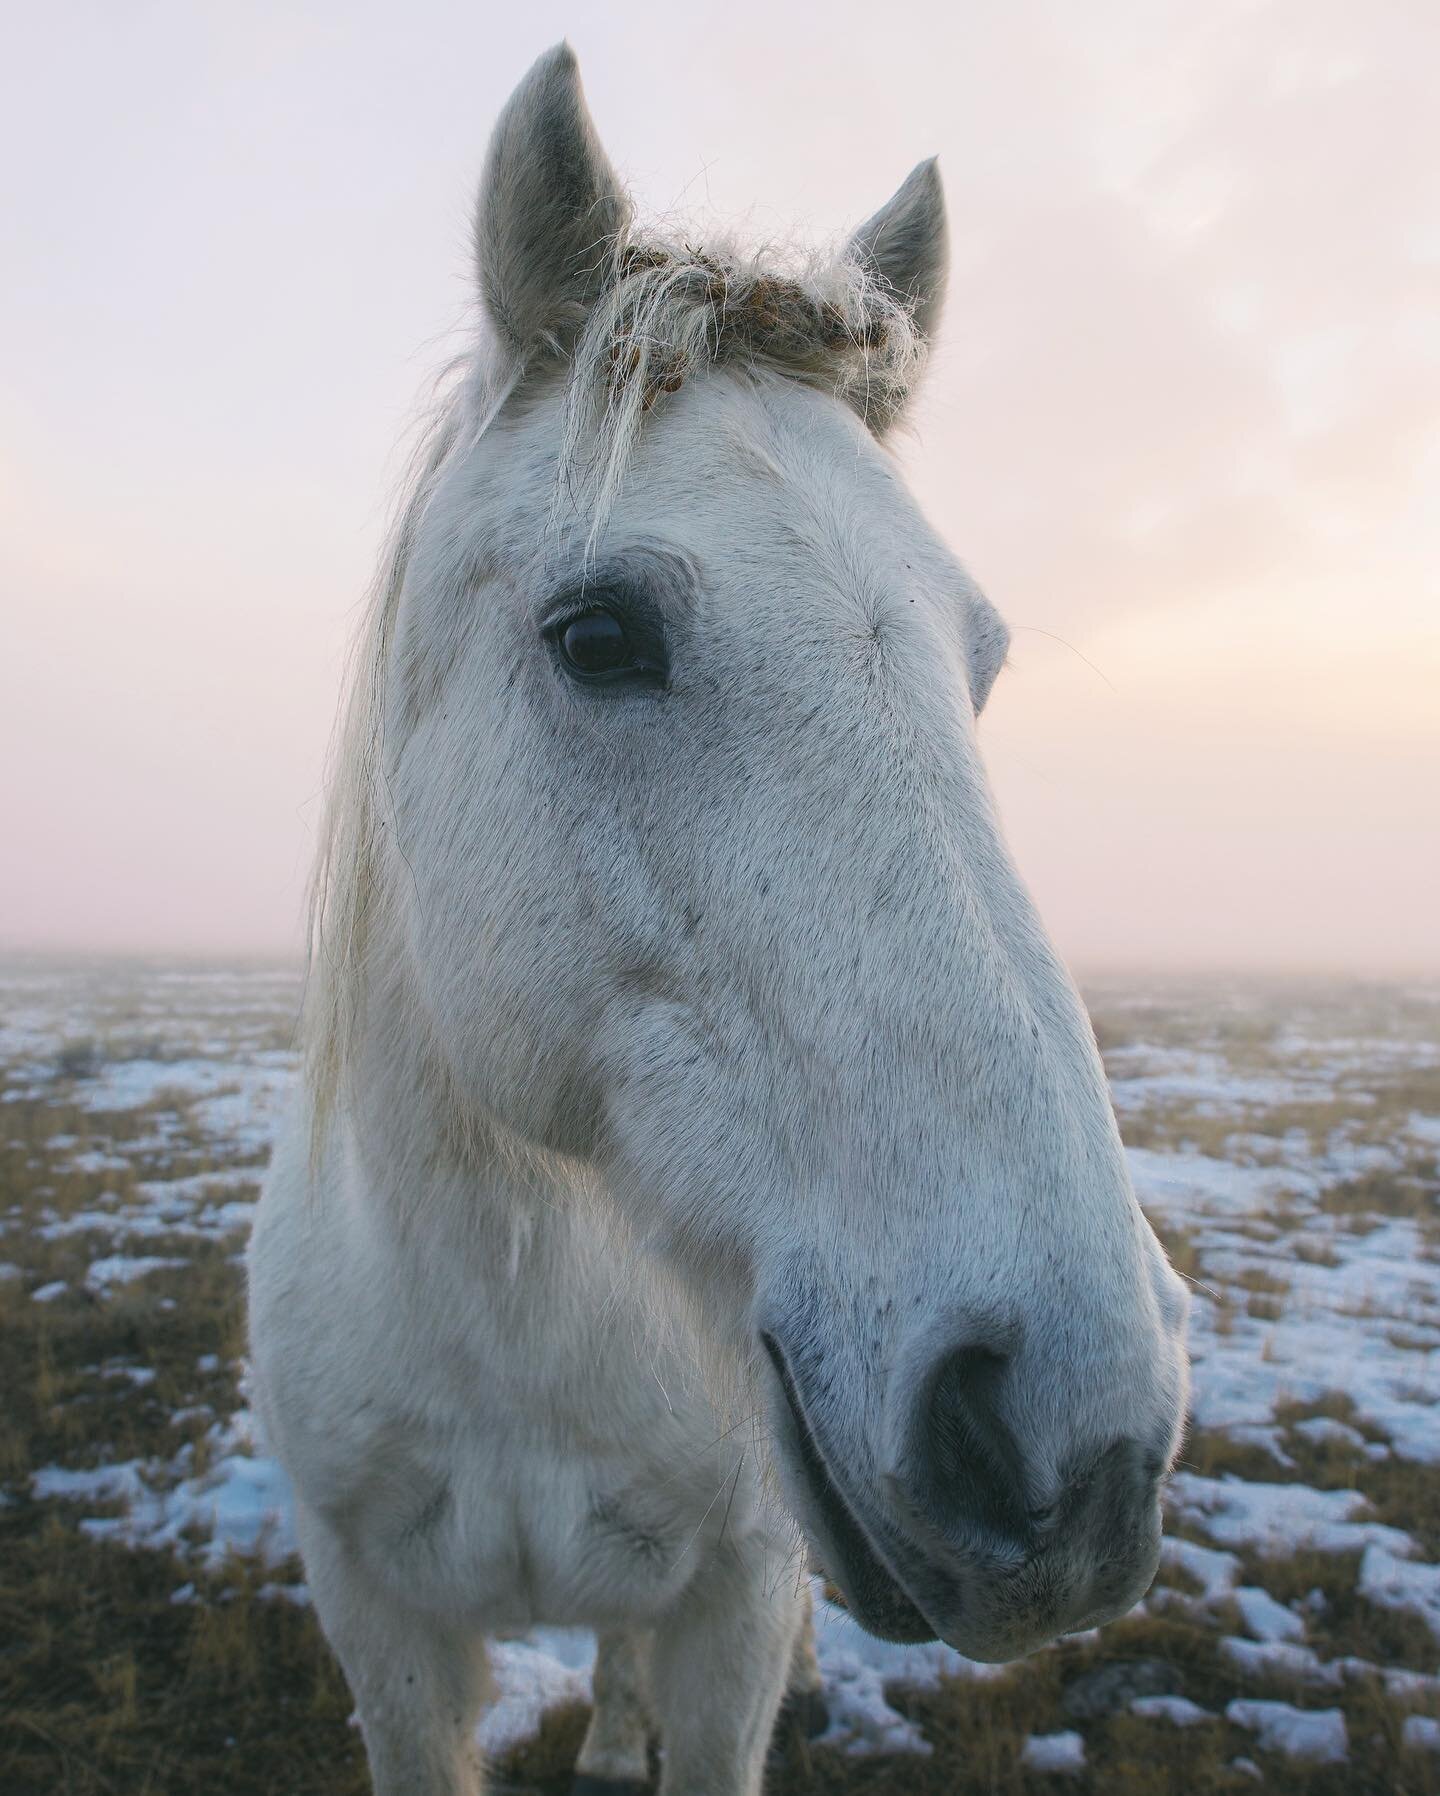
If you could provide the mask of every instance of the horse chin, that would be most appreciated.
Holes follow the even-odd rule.
[[[940,1636],[896,1580],[871,1554],[867,1565],[850,1563],[834,1576],[816,1563],[825,1581],[827,1596],[850,1614],[865,1631],[883,1640],[904,1644],[929,1644]]]
[[[867,1632],[883,1640],[905,1644],[932,1643],[940,1635],[872,1545],[870,1539],[818,1454],[813,1459],[800,1443],[801,1472],[812,1526],[823,1536],[823,1546],[812,1550],[812,1569],[818,1569],[829,1591]]]
[[[934,1642],[940,1636],[875,1549],[870,1536],[834,1478],[801,1409],[789,1368],[769,1337],[762,1337],[780,1383],[787,1411],[777,1437],[789,1451],[783,1453],[791,1479],[803,1496],[798,1508],[811,1544],[811,1564],[839,1593],[847,1610],[866,1631],[888,1641],[909,1644]]]

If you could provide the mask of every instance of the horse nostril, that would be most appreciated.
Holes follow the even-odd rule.
[[[1010,1362],[1007,1355],[981,1345],[969,1345],[946,1354],[933,1373],[920,1417],[916,1457],[921,1474],[918,1492],[928,1510],[941,1522],[977,1524],[988,1531],[1023,1543],[1033,1532],[1039,1519],[1027,1507],[1023,1455],[1001,1413],[1000,1398]]]

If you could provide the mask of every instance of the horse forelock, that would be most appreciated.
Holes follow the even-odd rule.
[[[621,239],[606,249],[611,273],[585,320],[569,369],[561,460],[564,494],[587,512],[592,540],[624,478],[626,464],[648,414],[690,379],[712,366],[773,373],[836,393],[879,432],[893,422],[913,388],[924,360],[925,344],[906,299],[852,256],[752,250],[721,240],[704,247],[651,235]]]

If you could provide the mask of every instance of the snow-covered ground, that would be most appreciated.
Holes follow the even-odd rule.
[[[1365,1676],[1440,1696],[1435,1663],[1394,1667],[1324,1650],[1324,1593],[1264,1589],[1265,1570],[1305,1551],[1352,1565],[1355,1597],[1423,1624],[1440,1648],[1440,1571],[1433,1544],[1378,1512],[1365,1492],[1389,1465],[1440,1470],[1439,993],[1410,995],[1391,1021],[1374,993],[1348,1011],[1271,999],[1266,1012],[1240,998],[1196,1009],[1190,1037],[1144,990],[1108,987],[1095,1001],[1137,1192],[1193,1283],[1194,1439],[1214,1450],[1178,1470],[1168,1491],[1170,1537],[1148,1607],[1156,1615],[1189,1614],[1227,1629],[1221,1646],[1242,1680],[1284,1674],[1298,1690],[1336,1691]],[[197,1250],[241,1255],[271,1131],[295,1064],[289,1041],[299,984],[289,972],[99,971],[20,967],[0,973],[0,1155],[26,1170],[29,1201],[0,1213],[0,1280],[12,1301],[106,1305],[187,1264]],[[195,1600],[191,1571],[236,1550],[274,1565],[270,1594],[299,1601],[284,1475],[256,1439],[240,1381],[233,1405],[172,1456],[117,1457],[106,1440],[88,1441],[71,1464],[34,1465],[26,1478],[30,1497],[60,1503],[77,1529],[175,1555],[175,1603]],[[855,1752],[927,1749],[916,1727],[886,1699],[887,1687],[996,1676],[943,1646],[898,1648],[872,1641],[821,1597],[817,1632],[835,1743]],[[499,1699],[482,1730],[492,1750],[526,1737],[548,1704],[588,1695],[592,1647],[584,1634],[543,1629],[495,1648]],[[1349,1747],[1342,1709],[1239,1696],[1223,1712],[1264,1753],[1320,1764],[1343,1761]],[[1085,1765],[1084,1737],[1068,1729],[1030,1739],[1023,1763],[1062,1778]],[[1190,1727],[1212,1716],[1182,1696],[1136,1696],[1135,1713]],[[94,1370],[141,1393],[155,1375],[137,1356]],[[75,1250],[61,1279],[38,1248]],[[1440,1747],[1420,1725],[1405,1734],[1415,1751]],[[1331,1469],[1317,1487],[1305,1473],[1322,1461]]]

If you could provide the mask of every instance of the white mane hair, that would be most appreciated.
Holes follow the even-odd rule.
[[[385,901],[386,833],[395,831],[382,754],[394,626],[411,559],[433,493],[451,457],[470,453],[504,405],[522,400],[525,380],[556,370],[564,383],[564,424],[551,517],[536,524],[578,523],[591,548],[622,485],[630,456],[648,415],[686,382],[719,365],[753,378],[776,376],[831,392],[880,435],[897,420],[923,368],[927,344],[910,301],[848,245],[823,251],[749,247],[722,237],[702,248],[652,226],[640,232],[628,222],[596,252],[598,290],[569,346],[554,335],[520,358],[483,327],[478,345],[443,373],[395,506],[394,518],[355,642],[332,750],[325,808],[308,896],[304,1058],[313,1098],[317,1143],[343,1081],[364,1000],[367,953],[377,906]]]

